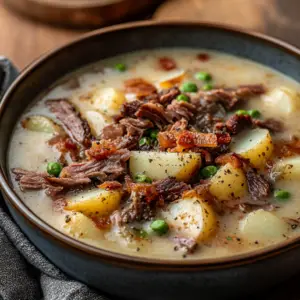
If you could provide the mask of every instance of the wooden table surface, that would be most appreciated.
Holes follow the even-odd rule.
[[[233,25],[269,34],[280,38],[296,45],[300,46],[300,20],[299,16],[300,6],[300,0],[170,0],[163,4],[156,12],[153,17],[157,19],[171,19],[208,21]],[[84,31],[65,29],[54,27],[24,19],[7,10],[4,6],[2,0],[0,0],[0,54],[6,56],[12,60],[18,68],[22,69],[36,58],[48,51],[65,43],[81,35]],[[266,293],[249,298],[251,299],[278,300],[299,300],[298,283],[300,279],[296,277],[285,283],[272,289]]]

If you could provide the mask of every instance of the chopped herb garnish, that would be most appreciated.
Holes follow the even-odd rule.
[[[231,241],[233,240],[232,237],[228,236],[227,235],[226,240]]]
[[[139,141],[139,146],[150,145],[151,143],[150,138],[148,137],[142,137]]]

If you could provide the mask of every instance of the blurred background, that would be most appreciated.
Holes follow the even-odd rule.
[[[0,0],[0,54],[8,57],[21,69],[38,57],[42,54],[71,40],[83,33],[96,28],[128,21],[151,19],[164,20],[181,20],[206,21],[237,26],[243,28],[265,33],[282,39],[300,47],[300,39],[298,38],[300,30],[300,0],[170,0],[166,1],[160,0]]]

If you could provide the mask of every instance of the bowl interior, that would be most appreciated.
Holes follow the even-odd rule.
[[[300,82],[300,52],[295,48],[278,41],[255,34],[247,34],[237,30],[204,24],[169,22],[163,23],[140,22],[140,23],[116,26],[96,31],[57,50],[42,58],[27,68],[6,94],[1,105],[0,114],[0,165],[4,178],[8,177],[6,158],[9,140],[16,122],[24,110],[41,92],[46,90],[57,80],[67,74],[81,67],[99,60],[119,54],[144,49],[179,47],[204,48],[220,51],[252,60],[277,70]],[[6,191],[10,189],[6,183]],[[13,199],[18,199],[15,194]]]

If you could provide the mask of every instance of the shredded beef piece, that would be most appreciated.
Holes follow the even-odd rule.
[[[209,91],[201,91],[197,94],[206,101],[211,102],[218,102],[222,104],[227,110],[231,110],[240,100],[242,100],[265,93],[265,89],[263,85],[256,84],[258,85],[246,85],[240,86],[236,88],[224,89],[216,89]]]
[[[187,120],[183,118],[183,119],[180,120],[176,122],[171,126],[170,131],[182,131],[187,129],[188,128],[188,124]]]
[[[78,143],[85,146],[89,145],[89,140],[91,136],[90,130],[89,126],[87,122],[81,118],[80,114],[76,111],[75,107],[66,99],[59,99],[57,100],[49,100],[46,102],[50,109],[52,113],[54,113],[56,117],[60,120],[68,133],[73,140]]]
[[[12,169],[12,171],[15,175],[16,180],[18,181],[21,189],[23,190],[27,189],[32,190],[36,190],[45,189],[46,194],[51,197],[55,198],[56,197],[63,191],[64,187],[59,185],[55,185],[51,183],[48,179],[49,179],[49,175],[46,173],[41,173],[30,171],[22,170],[24,169],[14,168],[16,169]]]
[[[176,63],[174,59],[169,57],[163,57],[159,58],[159,64],[162,69],[166,71],[172,70],[176,68]]]
[[[127,176],[126,178],[126,183],[128,191],[130,195],[127,206],[122,210],[121,215],[121,219],[122,223],[130,223],[135,221],[148,220],[152,219],[155,215],[156,202],[154,201],[157,197],[157,193],[154,185],[150,184],[133,183]]]
[[[247,164],[244,163],[243,166],[248,185],[248,190],[253,200],[262,200],[267,197],[270,193],[271,188],[269,183],[262,175],[258,174],[257,174],[256,170],[252,168]]]
[[[192,119],[196,111],[196,107],[192,104],[184,101],[181,101],[173,100],[172,103],[167,106],[166,111],[173,121],[177,121],[183,118],[189,121]]]
[[[139,142],[139,137],[137,136],[124,136],[119,138],[114,141],[117,149],[120,150],[120,149],[124,149],[133,150],[137,148],[138,140]]]
[[[139,97],[147,96],[151,94],[156,93],[157,90],[156,90],[155,86],[145,80],[141,78],[135,78],[127,80],[124,82],[125,86],[126,93],[133,93],[137,95]]]
[[[128,161],[130,157],[130,152],[126,148],[121,150],[117,150],[113,155],[111,155],[105,159],[97,161],[98,160],[92,160],[80,163],[71,164],[63,169],[60,176],[62,178],[97,178],[101,181],[114,180],[121,176],[125,174],[126,170],[126,161]]]
[[[195,239],[191,238],[175,237],[174,236],[174,240],[177,246],[177,247],[185,249],[187,253],[193,253],[196,249],[198,245]]]
[[[226,121],[225,125],[227,129],[230,134],[235,135],[247,128],[252,127],[252,118],[248,115],[240,115],[234,114]]]
[[[182,193],[187,190],[191,189],[190,185],[187,184],[181,181],[178,181],[174,178],[165,178],[167,179],[160,180],[155,182],[154,185],[159,196],[163,201],[170,202],[176,200],[181,197]]]
[[[153,127],[153,124],[150,120],[140,119],[126,118],[121,120],[120,119],[120,124],[122,124],[126,128],[128,136],[138,136],[139,138],[143,135],[145,130]]]
[[[150,119],[157,127],[161,129],[163,126],[168,124],[171,120],[170,118],[165,111],[163,106],[161,104],[155,103],[144,103],[135,114],[137,118],[143,118]]]
[[[123,185],[120,182],[116,181],[106,181],[97,187],[107,190],[117,190],[122,189]]]
[[[270,118],[271,119],[261,120],[256,120],[258,119],[253,120],[254,125],[258,126],[259,127],[267,129],[275,133],[278,132],[282,132],[284,129],[284,125],[281,121]]]
[[[173,100],[181,93],[178,87],[172,87],[172,88],[164,90],[160,93],[159,102],[164,105],[169,103]]]
[[[109,139],[114,140],[118,138],[119,137],[123,136],[125,133],[125,128],[123,125],[119,124],[112,124],[108,125],[103,128],[101,138],[104,139]]]
[[[136,101],[126,102],[122,105],[121,111],[119,116],[116,116],[115,120],[118,121],[123,118],[128,117],[134,117],[136,112],[137,112],[140,107],[144,102],[138,100],[134,100]]]
[[[212,102],[206,101],[203,99],[196,98],[191,101],[197,109],[197,111],[195,114],[195,118],[192,123],[198,130],[205,133],[209,133],[214,131],[214,127],[215,123],[222,121],[225,117],[226,116],[226,112],[223,106],[220,104],[216,102]]]
[[[86,185],[92,182],[91,181],[89,178],[63,178],[49,177],[47,180],[52,183],[57,184],[63,187],[70,188],[77,187],[82,185]]]

